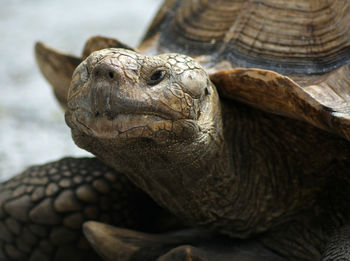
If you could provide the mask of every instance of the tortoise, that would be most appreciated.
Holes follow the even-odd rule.
[[[321,260],[350,260],[349,200],[350,138],[349,130],[350,100],[349,56],[350,48],[350,5],[348,1],[313,0],[219,1],[190,1],[168,0],[163,3],[137,50],[114,39],[97,36],[87,41],[81,59],[58,52],[39,42],[36,46],[36,55],[40,69],[51,84],[64,110],[67,124],[77,145],[93,153],[97,158],[67,158],[42,166],[35,166],[2,185],[0,196],[0,260],[98,260],[86,239],[104,260]],[[82,222],[86,238],[80,234]]]

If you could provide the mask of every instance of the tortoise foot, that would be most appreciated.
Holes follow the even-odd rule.
[[[203,231],[191,229],[161,234],[149,234],[126,229],[118,228],[105,224],[92,221],[84,223],[84,232],[87,239],[100,256],[107,261],[170,261],[231,261],[235,260],[244,261],[280,261],[285,260],[265,248],[256,240],[237,240]]]
[[[121,228],[114,227],[110,225],[92,221],[84,223],[83,228],[86,237],[98,254],[106,260],[121,261],[140,261],[155,260],[159,257],[162,256],[159,260],[193,260],[191,259],[179,259],[180,255],[186,257],[186,251],[190,256],[193,251],[187,246],[180,247],[177,251],[169,251],[178,246],[188,242],[195,241],[202,236],[206,236],[202,233],[194,230],[183,231],[165,234],[149,234]],[[171,259],[173,252],[177,258]]]

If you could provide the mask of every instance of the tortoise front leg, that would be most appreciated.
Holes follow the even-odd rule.
[[[286,260],[263,246],[263,244],[256,239],[243,240],[230,238],[225,236],[214,234],[209,231],[205,231],[196,229],[180,230],[167,233],[150,234],[127,229],[119,228],[97,222],[91,221],[84,224],[84,232],[89,242],[102,257],[107,261],[206,261],[281,261]]]
[[[2,184],[0,188],[0,260],[40,261],[59,260],[71,261],[88,260],[100,260],[87,242],[81,231],[82,223],[88,220],[95,220],[120,226],[138,229],[156,229],[157,218],[162,216],[162,210],[145,194],[134,186],[122,175],[111,169],[95,158],[66,158],[59,161],[40,166],[31,167],[20,175]]]

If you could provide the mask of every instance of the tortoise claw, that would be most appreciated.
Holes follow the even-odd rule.
[[[120,261],[133,260],[138,260],[133,257],[142,249],[143,245],[146,246],[148,242],[152,240],[145,234],[138,233],[130,230],[113,227],[109,225],[91,221],[84,223],[83,228],[84,233],[86,237],[95,250],[103,259],[108,261],[111,260]]]
[[[55,95],[60,104],[65,111],[66,109],[68,91],[70,84],[72,75],[76,67],[81,63],[81,59],[68,54],[64,54],[49,47],[41,42],[37,42],[35,46],[35,52],[36,60],[40,69],[40,70],[46,79],[51,85],[53,89]]]
[[[208,260],[204,251],[202,251],[199,249],[189,245],[183,245],[172,249],[164,255],[158,258],[157,261],[185,261],[183,260],[190,261],[208,261]]]
[[[179,245],[188,239],[193,239],[196,235],[179,234],[177,233],[154,235],[115,227],[102,223],[91,221],[89,221],[83,224],[83,230],[86,237],[97,253],[107,261],[145,261],[150,260],[154,261],[158,257],[166,253],[173,248]],[[171,259],[162,259],[166,261]]]

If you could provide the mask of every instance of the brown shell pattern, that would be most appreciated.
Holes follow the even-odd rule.
[[[227,60],[232,63],[233,67],[245,67],[269,69],[284,74],[318,74],[329,72],[350,61],[350,2],[345,0],[312,0],[308,1],[300,0],[266,0],[262,1],[250,0],[243,1],[221,0],[198,0],[180,1],[168,0],[163,6],[168,12],[161,10],[145,36],[145,40],[158,35],[159,39],[156,43],[159,52],[177,52],[192,55],[209,55],[211,63],[217,63],[223,60]]]

